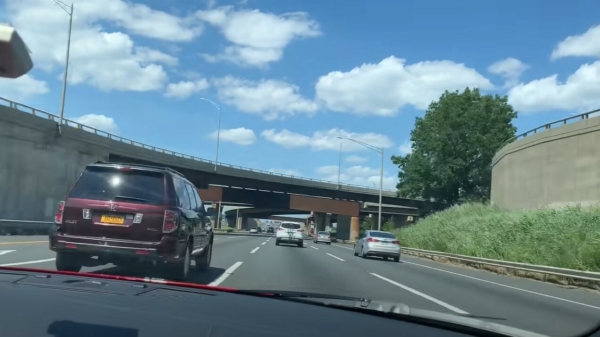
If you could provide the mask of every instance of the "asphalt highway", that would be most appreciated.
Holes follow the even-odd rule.
[[[228,236],[216,236],[211,267],[207,274],[193,274],[191,281],[198,283],[248,289],[260,289],[304,291],[353,296],[405,303],[411,307],[453,313],[464,313],[493,317],[495,322],[552,336],[576,336],[600,323],[600,292],[559,286],[532,280],[505,276],[458,266],[444,264],[403,255],[400,263],[373,258],[365,259],[353,256],[352,246],[334,243],[330,245],[318,244],[306,239],[304,248],[288,245],[275,246],[274,237]],[[54,253],[48,249],[47,236],[0,236],[0,266],[19,266],[31,268],[54,269]],[[161,277],[153,274],[153,270],[138,270],[107,265],[81,270],[87,272],[148,277]]]

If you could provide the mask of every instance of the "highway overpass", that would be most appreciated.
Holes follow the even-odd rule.
[[[201,195],[211,201],[239,204],[249,204],[255,207],[291,209],[339,214],[355,218],[359,213],[358,202],[377,202],[379,190],[370,188],[291,176],[219,163],[216,167],[214,162],[144,144],[66,120],[60,135],[58,131],[58,116],[11,101],[0,99],[5,104],[0,106],[0,218],[24,220],[51,221],[58,205],[85,165],[98,161],[115,161],[169,166],[181,172],[201,190]],[[394,191],[384,191],[383,203],[418,209],[425,214],[433,208],[431,203],[421,200],[398,198]]]

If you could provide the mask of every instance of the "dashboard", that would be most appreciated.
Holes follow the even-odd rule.
[[[13,337],[52,336],[68,337],[73,336],[98,337],[143,337],[188,336],[218,337],[333,336],[405,336],[454,337],[469,335],[420,324],[309,304],[219,291],[176,287],[162,284],[92,278],[73,275],[60,275],[42,272],[0,271],[0,335]]]

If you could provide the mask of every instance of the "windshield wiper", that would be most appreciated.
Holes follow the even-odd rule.
[[[119,199],[130,200],[142,202],[149,202],[151,201],[146,199],[140,198],[127,196],[123,196],[119,195],[120,196],[115,196],[114,199]]]
[[[252,295],[265,296],[281,298],[296,298],[329,299],[346,301],[359,302],[364,302],[369,303],[373,300],[359,297],[326,294],[306,292],[291,291],[269,290],[241,290],[236,292],[237,293]]]

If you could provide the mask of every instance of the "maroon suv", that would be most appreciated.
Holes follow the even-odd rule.
[[[55,219],[56,228],[50,233],[50,249],[56,252],[56,270],[79,272],[83,266],[88,267],[109,264],[128,266],[137,263],[147,263],[167,269],[169,276],[178,279],[186,279],[190,273],[191,259],[195,260],[196,269],[202,271],[209,268],[212,255],[213,233],[205,213],[204,205],[194,185],[180,173],[168,168],[141,165],[97,162],[86,167],[70,191],[65,201],[60,202]]]

